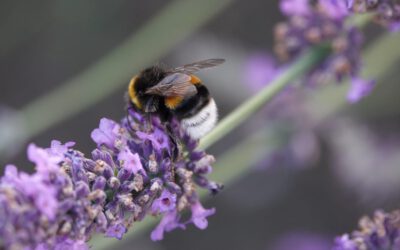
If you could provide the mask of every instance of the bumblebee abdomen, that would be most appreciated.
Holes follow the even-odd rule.
[[[210,96],[208,89],[204,85],[200,84],[196,84],[197,94],[191,97],[181,101],[179,105],[173,110],[173,113],[180,119],[188,118],[193,116],[200,112],[208,103],[211,97]]]
[[[197,113],[190,117],[185,118],[180,121],[182,125],[186,131],[192,138],[196,139],[200,139],[214,128],[218,120],[218,116],[217,107],[215,103],[214,99],[210,98],[207,104],[200,109]]]
[[[195,84],[197,89],[197,94],[185,100],[183,100],[177,108],[173,110],[173,112],[181,122],[182,125],[188,134],[194,139],[198,139],[202,137],[210,131],[215,125],[218,119],[218,115],[217,108],[215,102],[211,97],[207,88],[199,82]]]

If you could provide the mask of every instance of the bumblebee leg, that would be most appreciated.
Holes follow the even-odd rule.
[[[144,119],[146,119],[146,123],[144,124],[146,124],[146,128],[144,128],[148,131],[152,131],[153,130],[152,119],[152,115],[150,114],[146,114],[146,118]]]
[[[171,150],[172,155],[171,156],[174,161],[176,160],[179,154],[179,148],[177,139],[173,132],[172,128],[170,122],[166,123],[166,131],[169,137],[170,143],[171,143],[172,151]]]

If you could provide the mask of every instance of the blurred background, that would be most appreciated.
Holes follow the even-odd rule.
[[[32,142],[46,148],[52,139],[77,142],[76,147],[88,155],[95,146],[89,136],[102,117],[118,120],[124,115],[124,93],[131,76],[144,67],[156,63],[175,66],[210,57],[224,57],[228,61],[221,67],[199,74],[216,99],[222,118],[235,107],[255,93],[269,67],[269,59],[273,49],[273,26],[284,19],[279,13],[278,1],[247,0],[195,1],[151,1],[105,0],[89,1],[67,0],[20,1],[2,0],[0,4],[0,159],[2,166],[11,162],[30,173],[34,166],[26,158],[26,144]],[[217,207],[217,213],[210,218],[207,230],[201,231],[191,226],[184,231],[178,230],[168,234],[162,242],[150,242],[149,232],[125,238],[120,242],[110,239],[116,249],[166,250],[171,249],[269,249],[273,250],[298,249],[329,249],[335,236],[353,230],[361,216],[380,208],[390,211],[399,207],[400,169],[400,102],[398,95],[400,90],[398,64],[390,65],[371,96],[352,106],[345,103],[346,84],[331,86],[315,90],[304,90],[284,93],[244,124],[208,150],[217,157],[216,167],[228,172],[239,164],[245,164],[249,171],[225,185],[225,189],[217,196],[208,198],[205,203],[206,207]],[[373,24],[366,29],[368,45],[384,33]]]

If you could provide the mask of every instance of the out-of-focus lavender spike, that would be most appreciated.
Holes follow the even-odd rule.
[[[282,13],[288,16],[295,15],[307,15],[311,14],[309,3],[310,0],[284,0],[280,1],[280,8]]]
[[[356,1],[352,0],[341,0],[347,2],[347,6],[349,10],[355,13],[371,13],[375,14],[375,21],[380,24],[388,28],[392,31],[398,31],[400,26],[400,3],[396,0],[360,0]]]
[[[346,22],[347,17],[353,13],[349,10],[348,6],[356,3],[343,0],[323,0],[311,1],[289,0],[281,0],[281,8],[283,13],[288,16],[288,21],[278,24],[275,29],[275,51],[277,56],[283,63],[290,62],[312,47],[322,44],[330,44],[332,48],[332,53],[327,59],[312,70],[300,80],[305,85],[309,87],[313,87],[324,84],[328,80],[335,80],[340,82],[347,77],[355,79],[360,79],[359,75],[361,67],[361,49],[363,42],[362,34],[358,28],[350,25]],[[355,80],[349,92],[349,102],[355,102],[369,94],[372,89],[372,84],[367,84],[359,85],[360,81]],[[306,11],[291,11],[292,6],[303,6],[299,9]]]
[[[266,53],[258,53],[253,55],[248,58],[245,66],[243,83],[245,81],[253,92],[257,92],[265,86],[269,84],[280,72],[278,68],[278,64],[273,56]]]
[[[169,135],[164,125],[155,117],[148,119],[142,119],[142,115],[131,109],[129,114],[120,124],[105,118],[101,119],[99,127],[92,132],[92,138],[97,145],[90,158],[86,158],[84,154],[72,148],[74,143],[70,142],[63,144],[57,141],[53,141],[50,148],[43,149],[31,144],[28,148],[28,157],[36,166],[36,172],[31,175],[18,171],[15,166],[8,165],[0,182],[0,248],[13,249],[88,249],[85,243],[95,233],[102,233],[106,236],[121,239],[132,224],[141,220],[147,215],[163,216],[162,220],[150,237],[154,240],[161,240],[164,233],[177,228],[185,228],[185,224],[192,222],[203,230],[207,225],[206,217],[214,213],[214,209],[203,209],[196,193],[196,185],[198,178],[203,180],[201,188],[208,188],[213,194],[220,186],[206,179],[205,175],[211,172],[211,164],[214,158],[196,149],[197,142],[188,137],[177,122],[173,122],[173,134],[182,145],[178,150],[178,157],[171,157],[174,145],[169,140]],[[192,210],[192,220],[184,222],[180,221],[180,213],[184,210]]]
[[[375,84],[375,81],[371,80],[366,80],[359,78],[353,78],[351,84],[350,90],[348,92],[347,98],[350,103],[354,103],[357,102],[364,97],[370,94],[374,88]]]
[[[345,234],[336,238],[334,245],[333,250],[350,250],[369,249],[373,250],[378,249],[394,249],[392,250],[400,249],[400,211],[398,210],[388,213],[378,210],[374,214],[372,218],[365,216],[359,220],[359,229],[350,234]]]

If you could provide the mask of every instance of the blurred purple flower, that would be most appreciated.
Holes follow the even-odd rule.
[[[121,240],[123,236],[126,232],[127,230],[125,226],[120,222],[118,224],[118,222],[112,226],[109,227],[105,233],[106,236],[116,238],[120,240]]]
[[[332,151],[333,157],[334,170],[338,181],[361,198],[364,203],[369,206],[373,206],[394,197],[397,197],[400,186],[400,170],[399,166],[400,158],[399,152],[400,146],[400,134],[396,132],[391,132],[387,130],[384,134],[377,134],[369,127],[365,124],[361,124],[349,119],[343,119],[339,120],[331,121],[325,132],[325,137],[328,138],[329,147]]]
[[[69,148],[74,146],[75,144],[75,142],[68,142],[64,144],[63,145],[60,141],[54,140],[53,140],[49,149],[47,150],[50,155],[52,155],[60,157],[62,159],[63,159]]]
[[[338,19],[339,20],[344,18],[348,16],[349,15],[349,11],[345,1],[341,0],[322,0],[320,1],[319,2],[320,8],[330,17],[334,19]]]
[[[59,163],[63,160],[63,157],[58,154],[59,153],[54,154],[50,152],[57,151],[57,149],[56,148],[44,149],[40,148],[33,144],[30,144],[27,151],[28,159],[32,162],[36,164],[36,171],[43,174],[48,174],[51,172],[58,171],[59,167]]]
[[[103,145],[103,144],[111,148],[114,147],[114,144],[117,137],[120,129],[120,125],[111,120],[104,118],[100,120],[100,124],[98,128],[92,131],[91,136],[92,140],[97,143],[98,146]]]
[[[392,22],[389,26],[390,31],[395,32],[396,32],[400,31],[400,20],[399,22],[393,23]]]
[[[356,243],[351,240],[348,234],[344,234],[344,235],[337,237],[335,239],[334,243],[335,245],[332,250],[358,250]]]
[[[332,53],[326,60],[310,71],[301,81],[307,86],[314,87],[322,84],[328,80],[334,79],[339,82],[349,76],[357,80],[361,66],[361,49],[363,41],[362,35],[359,29],[346,23],[346,19],[349,13],[345,0],[327,0],[309,1],[281,0],[281,8],[284,14],[288,15],[288,21],[278,24],[275,29],[275,51],[279,59],[284,62],[289,62],[303,53],[310,48],[324,43],[332,45]],[[357,98],[352,98],[352,102],[360,99],[370,92],[365,89],[357,92],[353,88],[349,94],[353,97],[358,93]],[[298,5],[301,6],[299,12],[290,10]],[[354,87],[360,87],[356,82]]]
[[[351,83],[351,87],[348,93],[347,98],[350,103],[354,103],[357,102],[364,97],[370,94],[374,88],[375,84],[375,81],[371,80],[366,80],[359,78],[353,78]]]
[[[70,239],[66,239],[62,240],[62,239],[58,242],[57,242],[53,249],[56,250],[89,250],[89,249],[85,242],[80,240],[76,241]],[[46,245],[42,244],[42,245],[37,246],[35,250],[48,250],[48,248]]]
[[[271,248],[273,250],[330,250],[332,245],[330,240],[320,235],[316,234],[301,232],[294,232],[287,234],[280,238],[278,240]]]
[[[359,221],[359,229],[351,233],[351,235],[346,234],[338,237],[335,240],[335,245],[333,250],[359,250],[363,249],[370,250],[389,249],[396,250],[400,249],[400,210],[397,210],[390,213],[386,213],[382,211],[376,211],[372,219],[366,216]]]
[[[176,143],[170,143],[167,130],[157,117],[146,118],[131,109],[128,116],[119,123],[105,118],[101,119],[99,127],[92,132],[92,138],[98,144],[89,159],[80,152],[71,148],[75,144],[71,142],[64,144],[54,140],[49,149],[43,149],[31,144],[28,148],[28,157],[36,166],[36,172],[31,175],[17,171],[16,166],[8,165],[0,183],[0,248],[13,249],[87,249],[85,242],[95,233],[102,233],[109,237],[121,239],[131,225],[143,219],[147,214],[164,216],[150,237],[155,240],[162,239],[164,231],[170,231],[176,228],[184,228],[184,223],[180,222],[179,212],[192,208],[193,223],[198,226],[200,219],[202,230],[207,226],[206,216],[210,215],[206,209],[202,210],[196,192],[196,184],[208,189],[214,194],[220,186],[206,179],[205,175],[211,171],[211,164],[214,158],[201,151],[196,150],[197,142],[191,139],[180,127],[178,122],[172,121],[171,131],[183,147],[175,148]],[[177,158],[171,155],[178,153]]]
[[[352,12],[359,13],[364,13],[369,12],[375,14],[375,21],[387,27],[392,31],[398,31],[400,24],[400,3],[396,0],[347,0],[347,6]]]
[[[298,127],[297,129],[293,129],[289,128],[289,133],[285,142],[270,153],[266,155],[265,159],[256,166],[261,169],[265,169],[274,167],[279,166],[287,166],[291,167],[295,169],[303,169],[308,168],[315,165],[315,164],[320,158],[320,154],[321,148],[320,142],[315,132],[310,130],[310,128],[302,127]]]
[[[309,0],[281,0],[280,3],[280,8],[282,13],[288,16],[297,15],[307,15],[311,13],[309,4]]]
[[[256,92],[260,90],[263,87],[267,85],[276,77],[279,72],[276,61],[271,55],[259,53],[260,54],[254,54],[253,56],[249,57],[246,63],[245,68],[244,78],[243,82],[247,82],[253,91]]]

